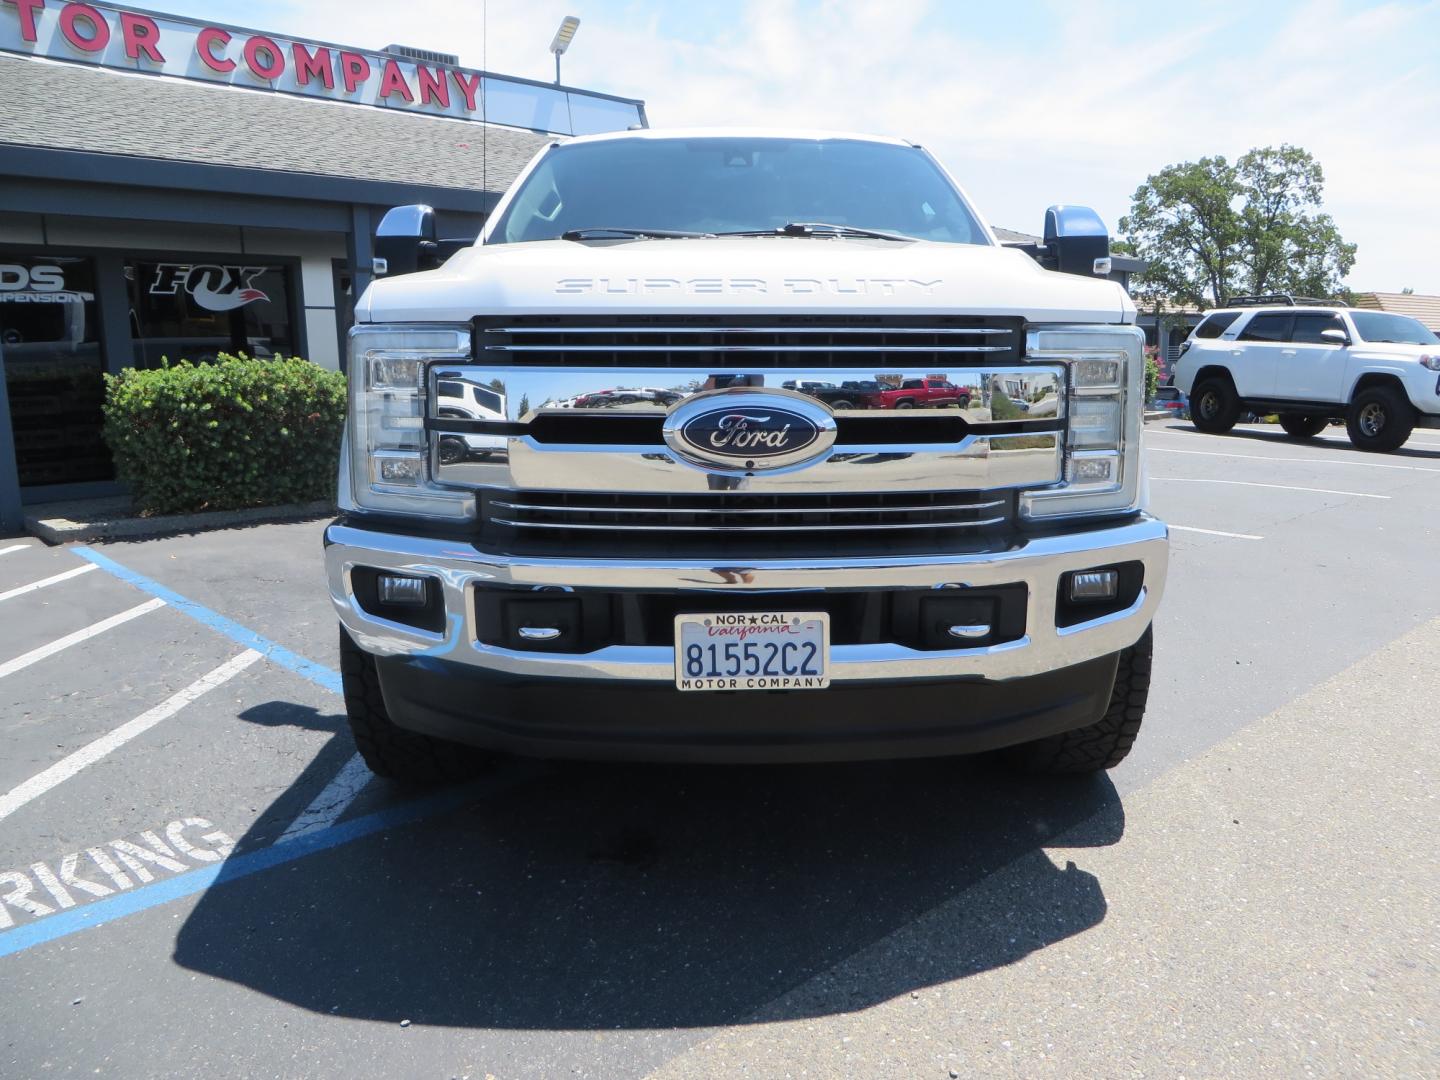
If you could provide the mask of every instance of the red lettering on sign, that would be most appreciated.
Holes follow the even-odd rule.
[[[12,4],[17,8],[22,40],[34,44],[37,40],[35,12],[44,9],[46,0],[4,0],[4,2]]]
[[[379,94],[382,99],[394,94],[399,94],[407,103],[413,103],[414,97],[398,65],[394,60],[387,60],[383,69]]]
[[[318,78],[327,89],[334,89],[335,81],[330,52],[327,48],[318,47],[312,55],[301,43],[292,43],[293,59],[297,84],[301,86],[308,85],[312,79]]]
[[[158,49],[158,43],[160,31],[154,19],[128,12],[120,12],[120,20],[123,40],[127,56],[138,61],[142,52],[152,62],[164,65],[165,59]]]
[[[200,60],[210,69],[218,73],[227,74],[235,70],[236,62],[223,56],[215,56],[214,45],[218,43],[222,48],[230,42],[231,36],[227,31],[212,27],[207,27],[200,30],[197,35],[196,48]]]
[[[107,23],[96,9],[84,3],[71,3],[61,10],[59,21],[61,33],[69,44],[80,51],[92,53],[103,52],[110,40],[110,30]],[[88,36],[81,34],[77,28],[76,22],[83,19],[89,24],[91,32]]]
[[[345,89],[347,93],[353,94],[359,86],[363,85],[370,75],[371,69],[368,60],[363,56],[353,52],[345,51],[340,54]]]
[[[247,65],[251,72],[261,79],[272,80],[280,78],[285,72],[285,62],[283,54],[274,41],[265,36],[256,36],[247,40],[244,50],[244,57]]]
[[[477,75],[468,77],[462,72],[452,70],[452,75],[465,100],[467,110],[473,112],[477,110],[477,96],[481,83],[481,77]]]
[[[448,109],[450,105],[450,97],[448,85],[445,81],[443,72],[435,73],[421,65],[417,65],[419,99],[422,106],[433,101]]]

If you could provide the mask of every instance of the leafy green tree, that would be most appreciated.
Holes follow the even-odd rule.
[[[1133,195],[1131,210],[1119,223],[1125,239],[1115,247],[1151,263],[1136,284],[1137,296],[1157,301],[1163,298],[1199,306],[1222,303],[1230,294],[1279,292],[1326,297],[1336,294],[1354,262],[1356,246],[1344,242],[1332,218],[1323,211],[1324,171],[1312,155],[1298,147],[1283,145],[1250,150],[1232,164],[1220,155],[1168,166],[1143,182]]]

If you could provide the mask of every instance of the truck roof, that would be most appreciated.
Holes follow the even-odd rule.
[[[670,128],[649,128],[600,133],[556,140],[567,145],[582,143],[630,139],[774,138],[816,140],[845,140],[862,141],[902,146],[918,145],[902,138],[862,133],[799,128],[729,127],[674,127]]]

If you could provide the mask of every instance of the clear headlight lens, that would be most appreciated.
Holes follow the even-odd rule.
[[[1440,354],[1423,355],[1419,358],[1421,365],[1432,371],[1440,371]]]
[[[459,361],[470,356],[470,332],[465,326],[396,326],[360,324],[350,332],[350,417],[347,435],[348,473],[341,486],[342,500],[355,509],[424,516],[452,520],[465,520],[475,513],[473,496],[434,484],[430,476],[428,446],[425,425],[427,364],[432,360]]]
[[[1066,413],[1068,418],[1063,479],[1052,487],[1021,493],[1021,517],[1030,520],[1113,514],[1134,510],[1140,506],[1140,440],[1143,385],[1143,333],[1133,326],[1073,326],[1031,330],[1027,342],[1027,360],[1066,362],[1068,370]]]

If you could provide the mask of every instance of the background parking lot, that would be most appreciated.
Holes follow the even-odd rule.
[[[1068,782],[1017,780],[981,760],[743,769],[508,763],[469,787],[420,795],[371,778],[356,762],[336,689],[335,623],[325,591],[319,523],[269,526],[85,549],[0,539],[0,968],[7,992],[0,1074],[517,1077],[1190,1074],[1432,1075],[1439,1069],[1434,700],[1440,613],[1433,538],[1440,534],[1440,431],[1421,431],[1396,455],[1359,454],[1336,428],[1305,444],[1258,425],[1217,437],[1168,422],[1147,429],[1153,509],[1173,526],[1171,577],[1156,628],[1156,683],[1137,751],[1108,777]]]

